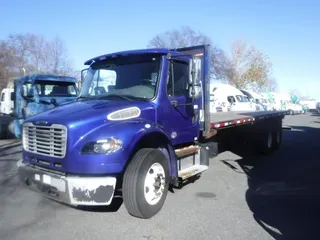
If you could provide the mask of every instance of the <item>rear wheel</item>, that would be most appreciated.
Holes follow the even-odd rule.
[[[165,155],[160,150],[148,148],[145,148],[138,151],[133,158],[125,172],[123,179],[123,185],[122,187],[124,203],[128,212],[133,216],[147,219],[152,217],[160,211],[165,201],[168,192],[169,180],[169,172],[168,161]]]
[[[279,130],[273,133],[273,148],[274,150],[278,150],[280,147],[282,143],[282,129],[280,128]]]
[[[260,133],[260,141],[257,142],[257,144],[259,144],[258,148],[262,154],[266,154],[267,155],[271,153],[273,149],[272,147],[273,145],[273,136],[272,132],[264,132]]]

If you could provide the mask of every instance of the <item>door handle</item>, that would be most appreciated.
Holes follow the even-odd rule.
[[[172,105],[175,107],[179,106],[178,105],[178,101],[176,100],[172,100],[171,102],[171,106]]]

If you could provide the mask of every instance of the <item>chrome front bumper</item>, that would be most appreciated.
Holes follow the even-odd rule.
[[[17,162],[20,182],[27,188],[36,192],[40,193],[49,198],[72,205],[110,205],[115,191],[116,179],[115,177],[91,177],[69,176],[48,171],[23,162],[21,160]]]

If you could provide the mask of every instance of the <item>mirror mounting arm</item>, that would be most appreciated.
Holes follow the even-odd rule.
[[[174,100],[175,101],[171,101],[171,103],[174,107],[183,106],[193,105],[194,101],[194,98],[191,99],[193,100],[189,103],[178,104],[178,102]]]

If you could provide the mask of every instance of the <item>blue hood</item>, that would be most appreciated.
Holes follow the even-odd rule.
[[[44,166],[41,162],[32,162],[32,164],[69,173],[104,173],[121,172],[130,154],[131,145],[142,132],[148,130],[144,127],[147,122],[151,125],[156,122],[156,107],[153,102],[135,101],[120,100],[116,101],[100,100],[88,100],[75,102],[51,109],[29,118],[24,122],[32,122],[37,125],[38,121],[44,122],[44,125],[61,124],[67,127],[67,149],[66,156],[60,159],[47,156],[30,153],[26,151],[23,152],[23,157],[26,161],[30,161],[29,157],[34,157],[51,163]],[[80,154],[85,144],[99,140],[111,136],[123,140],[124,147],[123,150],[111,155],[107,158],[102,154]],[[140,114],[137,118],[117,121],[108,120],[107,115],[115,111],[130,107],[138,107],[140,110]],[[61,164],[61,166],[55,166],[55,164]]]
[[[133,101],[119,100],[121,101],[99,100],[89,100],[85,101],[81,101],[75,102],[57,107],[46,111],[34,116],[27,119],[26,122],[30,122],[45,121],[49,124],[61,124],[67,126],[67,128],[73,132],[78,132],[74,135],[84,134],[89,131],[95,128],[104,124],[109,124],[113,123],[106,118],[108,114],[114,111],[130,107],[136,107],[140,108],[141,112],[140,118],[146,119],[150,121],[155,122],[155,105],[151,102]]]

